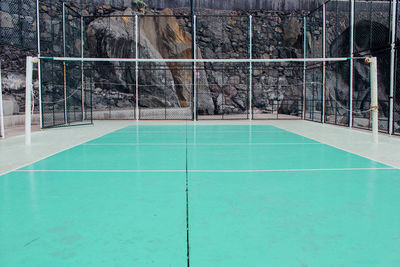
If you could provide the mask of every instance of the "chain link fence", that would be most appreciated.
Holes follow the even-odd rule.
[[[37,36],[36,1],[26,0],[10,0],[6,1],[0,1],[0,45],[10,46],[21,50],[35,52],[37,51]]]
[[[350,87],[350,61],[320,63],[251,64],[252,74],[248,63],[209,63],[199,64],[195,72],[192,64],[139,63],[136,78],[136,63],[126,62],[96,63],[41,61],[43,108],[44,127],[74,123],[90,117],[88,113],[99,119],[192,119],[195,107],[200,119],[265,119],[304,118],[308,120],[346,126],[353,122],[354,127],[370,129],[369,100],[369,69],[362,60],[354,59],[353,88]],[[303,20],[300,16],[276,13],[255,13],[251,18],[247,12],[216,12],[212,15],[199,12],[194,26],[190,16],[182,10],[175,14],[152,11],[144,16],[140,8],[114,9],[105,5],[94,12],[89,8],[59,1],[41,0],[38,8],[40,19],[40,52],[37,45],[36,2],[24,0],[12,0],[0,2],[0,45],[4,80],[8,80],[10,71],[24,69],[25,55],[53,56],[111,58],[193,58],[192,47],[192,30],[196,26],[196,57],[213,59],[244,58],[268,59],[275,58],[302,58],[305,52],[307,58],[351,57],[351,1],[332,0],[306,15],[306,46],[303,52]],[[392,1],[355,0],[354,29],[354,57],[378,56],[379,80],[379,129],[388,133],[393,125],[393,132],[400,135],[400,92],[398,50],[400,46],[400,4],[397,0],[396,39],[391,38]],[[395,86],[391,85],[392,44],[395,44]],[[23,106],[23,94],[15,101],[20,103],[19,111]],[[6,94],[12,95],[16,94],[5,87]],[[134,16],[138,14],[138,30]],[[351,88],[353,92],[352,107],[350,99]],[[136,85],[139,93],[136,100]],[[304,66],[306,74],[303,81]],[[20,60],[14,60],[17,54]],[[137,115],[136,102],[139,106]]]
[[[9,129],[17,127],[22,129],[23,121],[23,113],[25,109],[25,78],[26,56],[36,56],[38,52],[37,45],[37,32],[36,1],[26,0],[8,0],[4,1],[0,1],[0,62],[3,99],[2,104],[4,117],[0,119],[4,121],[5,133],[0,133],[0,135],[8,135]],[[38,86],[37,75],[34,78],[33,104],[34,114],[32,117],[32,124],[39,124],[39,111]],[[37,74],[37,68],[33,72]]]

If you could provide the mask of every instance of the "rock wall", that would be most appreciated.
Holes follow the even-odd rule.
[[[196,51],[198,58],[249,58],[249,28],[248,15],[253,14],[253,58],[302,58],[302,22],[297,11],[288,13],[257,11],[225,11],[198,9]],[[143,12],[142,6],[133,2],[127,3],[120,1],[112,1],[107,5],[96,6],[91,5],[82,11],[85,16],[85,57],[107,57],[133,58],[135,54],[134,20],[129,16]],[[248,108],[249,68],[247,64],[207,64],[198,65],[197,81],[200,114],[246,113]],[[191,58],[192,54],[191,22],[189,17],[182,16],[190,13],[188,8],[158,11],[146,9],[148,14],[170,15],[167,17],[140,17],[139,56],[146,58]],[[193,100],[192,83],[192,66],[187,64],[150,63],[140,65],[139,83],[140,87],[140,106],[146,108],[171,107],[183,108],[190,107]],[[251,80],[253,90],[256,112],[268,112],[278,100],[286,105],[280,105],[280,112],[287,114],[296,114],[299,110],[298,100],[302,92],[302,64],[287,63],[283,64],[254,64]],[[127,63],[98,64],[93,64],[94,108],[100,110],[108,108],[133,109],[135,101],[135,66]],[[359,34],[355,49],[379,56],[380,78],[383,82],[380,91],[380,95],[383,116],[387,117],[388,82],[388,59],[387,54],[367,49],[370,44],[365,42],[366,38],[362,33],[368,33],[371,28],[382,35],[375,38],[384,42],[388,32],[385,14],[376,12],[373,25],[369,23],[365,14],[358,14],[356,30]],[[10,44],[0,46],[3,63],[6,96],[15,100],[17,111],[23,111],[24,63],[26,53]],[[60,8],[51,4],[40,6],[42,22],[41,24],[42,52],[47,55],[62,55],[62,23],[59,16]],[[327,26],[328,54],[332,56],[346,56],[349,49],[349,23],[345,7],[339,17],[328,8],[327,13],[328,22]],[[346,107],[348,91],[348,67],[342,66],[339,72],[335,68],[328,66],[327,95],[329,100],[339,102],[340,106]],[[369,98],[367,87],[368,83],[368,75],[362,63],[356,62],[356,77],[355,104],[358,109],[367,109]],[[80,56],[80,20],[75,19],[72,13],[67,16],[67,55],[72,56]],[[321,14],[314,12],[314,22],[309,23],[308,44],[307,52],[322,56],[322,39]],[[1,17],[0,30],[16,28],[16,22],[11,14]],[[68,74],[68,85],[79,87],[79,80]],[[62,74],[51,78],[58,85],[62,85]],[[318,71],[313,79],[320,80],[323,74]],[[79,66],[69,74],[80,75]],[[101,15],[119,15],[119,17],[101,17]],[[123,9],[127,4],[135,8]],[[219,17],[205,14],[224,15]],[[344,108],[338,112],[346,113]]]
[[[199,114],[218,114],[245,113],[248,109],[249,65],[244,63],[207,63],[198,66],[197,81]],[[146,108],[179,107],[190,107],[193,95],[192,88],[192,73],[190,64],[141,63],[139,76],[140,106]],[[249,28],[248,13],[239,14],[228,13],[236,16],[199,16],[197,26],[197,57],[213,59],[218,58],[249,58]],[[165,16],[140,18],[139,52],[142,58],[192,58],[191,22],[189,17],[172,16],[172,9],[156,13]],[[289,16],[276,13],[257,13],[254,19],[253,58],[302,57],[302,42],[301,19],[295,16]],[[255,64],[252,80],[255,106],[260,112],[270,109],[271,103],[278,100],[287,102],[283,112],[290,114],[298,112],[298,105],[290,106],[301,97],[302,64]],[[138,11],[127,9],[123,11],[117,11],[110,14],[119,16],[110,18],[95,18],[87,24],[85,50],[88,57],[124,58],[133,57],[135,38],[132,32],[133,20],[128,17]],[[118,104],[122,99],[118,100],[120,94],[131,94],[129,98],[133,101],[136,79],[134,66],[114,63],[106,67],[96,63],[95,93],[94,100],[96,109],[104,108],[109,101],[104,98],[104,92],[112,90],[111,85],[118,84],[117,88],[118,92],[109,96],[116,98],[113,102],[116,106],[124,106]],[[205,14],[209,14],[210,10],[201,10]],[[120,15],[127,15],[125,19]],[[182,15],[186,11],[180,11]]]
[[[265,10],[282,11],[305,10],[312,10],[318,7],[322,2],[322,0],[276,0],[272,1],[258,0],[245,0],[247,1],[239,0],[194,0],[194,4],[196,8],[218,9],[225,10]],[[190,7],[190,0],[144,0],[143,2],[147,3],[150,8],[159,9],[173,8]],[[103,5],[105,4],[120,8],[125,7],[129,7],[137,1],[127,0],[81,0],[82,4],[88,4]]]

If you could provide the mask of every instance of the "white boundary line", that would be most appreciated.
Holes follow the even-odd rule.
[[[183,143],[142,143],[138,142],[140,143],[93,143],[81,144],[84,146],[170,146],[185,145],[192,146],[235,146],[242,145],[246,146],[267,145],[273,145],[271,146],[280,145],[322,145],[326,146],[325,144],[314,142],[316,143],[272,143],[274,142],[268,143],[187,143],[189,144]]]
[[[89,138],[84,141],[77,143],[79,144],[71,145],[69,146],[56,152],[50,154],[43,157],[39,157],[39,158],[32,161],[26,164],[24,164],[13,169],[2,173],[0,173],[0,177],[9,173],[19,171],[18,169],[20,169],[33,164],[50,157],[55,155],[73,148],[84,144],[90,141],[94,140],[103,136],[109,134],[113,132],[124,128],[128,126],[121,126],[120,128],[114,129],[107,132],[94,137]]]
[[[270,172],[312,172],[335,171],[353,171],[376,170],[398,170],[394,168],[340,168],[334,169],[328,168],[330,169],[279,169],[273,170],[275,169],[267,170],[188,170],[189,173],[247,173]],[[69,173],[185,173],[187,170],[17,170],[14,172],[34,172],[43,173],[47,172],[54,173],[64,173],[62,172]]]
[[[115,132],[115,134],[127,134],[132,133],[137,134],[137,133],[141,134],[143,133],[150,134],[154,133],[155,134],[168,134],[172,133],[185,134],[185,132],[183,131],[144,131],[140,130],[136,131],[122,131],[118,130],[120,131]],[[217,131],[219,132],[211,131],[202,131],[200,132],[206,134],[210,134],[229,133],[229,134],[236,133],[243,133],[241,134],[249,133],[249,130],[245,131]],[[280,130],[262,131],[250,131],[253,133],[282,133],[280,134],[287,132],[279,129]],[[199,131],[199,129],[196,130]]]
[[[307,137],[302,134],[294,132],[293,130],[288,130],[275,125],[273,126],[277,128],[309,139],[314,141],[319,142],[319,144],[327,145],[348,153],[359,156],[384,165],[390,166],[390,168],[360,168],[326,169],[295,169],[287,170],[289,169],[277,170],[195,170],[189,171],[193,173],[196,172],[264,172],[292,172],[331,171],[346,171],[369,170],[398,170],[400,169],[387,163],[365,156],[359,154],[336,146],[322,141],[318,141],[310,137]],[[119,170],[18,170],[45,159],[57,154],[86,143],[106,135],[114,132],[128,127],[133,125],[126,125],[109,131],[97,136],[89,138],[86,140],[74,145],[69,146],[57,152],[48,155],[8,171],[0,173],[0,177],[1,176],[8,174],[12,172],[186,172],[186,170]]]

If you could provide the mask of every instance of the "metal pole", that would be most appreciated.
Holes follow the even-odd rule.
[[[1,138],[5,138],[5,134],[4,119],[3,103],[2,92],[2,87],[1,70],[1,60],[0,63],[0,136]]]
[[[326,105],[326,63],[324,60],[323,65],[323,78],[322,85],[323,83],[322,94],[322,116],[321,121],[324,125],[325,121]],[[326,56],[326,3],[324,3],[323,6],[323,52],[323,57],[325,60]]]
[[[83,121],[86,120],[85,111],[85,99],[84,80],[84,64],[82,60],[81,67],[81,92],[82,110],[82,119]],[[84,58],[84,28],[83,17],[81,14],[81,58]]]
[[[367,58],[366,62],[370,64],[370,70],[371,92],[371,107],[370,105],[371,111],[372,127],[373,143],[377,144],[378,142],[378,133],[379,129],[378,118],[378,111],[379,107],[378,100],[378,84],[377,63],[377,57]]]
[[[273,63],[296,62],[339,62],[348,61],[351,57],[325,58],[308,58],[305,60],[302,58],[283,58],[261,59],[255,59],[249,60],[248,58],[242,59],[189,59],[155,58],[147,59],[141,58],[137,59],[131,58],[91,58],[71,57],[42,57],[40,58],[57,61],[74,62],[88,61],[99,62],[136,62],[134,61],[149,63],[159,62],[168,63],[232,63],[250,63],[248,62],[257,63]],[[365,59],[365,57],[360,57],[357,59]]]
[[[65,2],[63,2],[62,7],[62,19],[63,35],[63,54],[65,58],[66,56],[66,27],[65,23],[66,25],[65,18]]]
[[[140,62],[136,61],[135,68],[135,81],[136,79],[135,88],[135,94],[136,98],[135,105],[135,109],[136,121],[140,120],[139,119],[139,74],[139,63]],[[136,60],[138,59],[139,55],[139,50],[138,52],[139,46],[139,40],[138,31],[139,33],[138,24],[138,15],[135,15],[135,56]]]
[[[249,67],[249,120],[252,121],[253,113],[253,101],[252,76],[253,71],[252,70],[252,63],[250,60]],[[252,15],[250,15],[249,18],[249,59],[252,60],[252,40],[253,36],[252,25]]]
[[[193,117],[194,121],[197,121],[197,74],[197,68],[196,61],[194,61],[193,64]],[[193,59],[196,60],[197,58],[197,52],[196,45],[197,47],[196,38],[197,37],[196,34],[197,31],[196,26],[196,21],[197,21],[196,17],[197,16],[192,13],[193,17],[193,39],[192,43],[193,53]],[[194,11],[193,9],[192,12]]]
[[[394,122],[394,97],[395,79],[395,75],[396,67],[395,69],[396,52],[395,48],[396,36],[396,32],[397,4],[397,0],[392,0],[392,9],[391,42],[391,52],[390,73],[390,85],[389,106],[390,104],[389,111],[389,134],[393,134]]]
[[[302,115],[302,119],[304,120],[306,116],[306,66],[307,66],[305,61],[304,61],[303,66],[303,101],[302,106],[303,104],[302,110],[303,108]],[[305,60],[307,56],[307,49],[306,51],[307,45],[307,21],[305,16],[304,18],[304,24],[303,35],[304,33],[303,42],[303,55],[304,59]]]
[[[30,146],[31,142],[31,114],[32,98],[31,100],[32,94],[32,86],[33,64],[33,58],[29,56],[26,59],[26,85],[25,106],[25,144]]]
[[[351,0],[351,4],[350,13],[351,11],[350,20],[350,74],[349,95],[349,128],[353,128],[353,98],[354,78],[354,43],[355,17],[355,0]]]
[[[39,60],[38,61],[38,74],[39,90],[38,94],[39,96],[39,109],[40,123],[42,129],[43,127],[43,121],[42,102],[42,91],[41,72],[41,62],[40,58],[41,54],[40,37],[40,17],[39,4],[39,0],[37,0],[36,3],[37,21],[36,19],[37,27],[37,38],[38,56]]]
[[[67,91],[66,84],[67,86],[66,77],[66,62],[63,62],[63,64],[64,72],[63,70],[64,76],[64,108],[65,124],[69,123],[68,122],[67,102]],[[65,58],[66,56],[66,34],[65,15],[65,2],[63,2],[62,9],[63,15],[62,13],[63,32],[63,52]]]

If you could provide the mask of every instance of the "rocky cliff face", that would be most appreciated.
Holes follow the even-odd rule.
[[[198,65],[197,77],[198,103],[199,114],[213,114],[242,113],[248,111],[249,64],[237,63],[208,63]],[[160,12],[160,16],[139,17],[139,52],[141,58],[192,58],[192,47],[191,22],[189,18],[181,15],[188,11],[181,11],[175,17],[171,9]],[[143,107],[190,107],[192,100],[192,66],[187,64],[167,64],[161,63],[140,63],[139,87],[140,95],[139,103]],[[224,13],[225,16],[199,16],[197,22],[196,58],[249,58],[249,27],[248,14]],[[137,11],[128,9],[109,13],[112,17],[93,18],[88,24],[86,29],[85,56],[91,57],[120,58],[134,57],[135,51],[134,21],[130,16],[135,15]],[[254,19],[254,25],[253,58],[302,57],[302,46],[301,23],[297,17],[268,13]],[[301,72],[295,69],[301,70],[302,64],[259,64],[254,66],[252,81],[254,90],[256,108],[263,110],[268,109],[272,101],[280,100],[291,101],[301,96]],[[102,64],[95,64],[95,109],[106,105],[102,99],[104,91],[111,90],[112,85],[118,84],[118,93],[113,96],[118,99],[120,93],[131,94],[130,99],[134,100],[136,78],[134,66],[127,63],[113,63],[106,66]],[[298,104],[290,108],[290,103],[285,107],[288,114],[298,112]],[[118,106],[122,99],[113,101]],[[211,11],[203,10],[204,15]]]
[[[287,114],[296,114],[299,110],[298,100],[302,93],[302,64],[253,64],[253,74],[250,81],[248,64],[236,63],[209,63],[198,65],[196,74],[200,114],[246,113],[248,108],[248,89],[251,81],[253,89],[255,112],[269,112],[276,102],[285,103],[279,106],[281,112]],[[198,9],[196,50],[197,58],[249,58],[249,14],[253,14],[253,58],[302,58],[302,22],[295,12],[288,13],[252,11],[223,11]],[[134,20],[131,16],[143,12],[140,7],[124,9],[114,1],[111,5],[89,6],[82,11],[85,16],[84,45],[85,57],[100,57],[135,58],[135,37]],[[158,14],[163,16],[140,17],[139,52],[141,58],[192,58],[192,27],[188,9],[168,9],[163,11],[147,10],[148,14]],[[190,108],[193,100],[192,83],[192,66],[188,64],[168,64],[160,63],[139,63],[139,78],[140,106],[146,108],[174,107],[179,108]],[[107,108],[133,109],[135,101],[135,63],[96,63],[87,67],[91,73],[94,92],[94,108],[99,110]],[[25,53],[9,45],[0,47],[1,53],[6,55],[3,65],[5,81],[4,88],[8,96],[16,99],[17,106],[16,110],[23,110],[23,73]],[[40,6],[42,25],[41,23],[42,52],[47,55],[62,55],[62,24],[58,15],[60,9],[49,4]],[[348,16],[344,15],[335,21],[335,12],[328,11],[327,37],[328,41],[328,53],[332,56],[345,56],[349,48]],[[348,67],[328,66],[327,98],[337,105],[347,107],[348,83]],[[356,62],[356,75],[355,104],[357,109],[366,110],[369,101],[367,68],[360,62]],[[67,42],[67,55],[72,56],[80,56],[80,20],[74,20],[72,12],[67,18],[67,31],[70,37]],[[383,34],[376,40],[385,40],[389,29],[380,21],[385,21],[385,15],[374,17],[374,24],[365,23],[366,19],[361,16],[357,18],[357,32],[362,33],[376,27],[374,31]],[[380,93],[382,116],[387,116],[388,74],[387,68],[380,67],[380,80],[384,81]],[[379,66],[388,66],[388,56],[380,52],[367,50],[369,45],[360,33],[356,43],[357,50],[379,56]],[[322,28],[317,25],[310,31],[315,39],[308,38],[310,49],[321,56],[322,38]],[[79,87],[79,80],[68,74],[68,84]],[[8,19],[1,25],[1,29],[14,27],[13,20]],[[55,80],[57,84],[63,84],[62,76],[49,77]],[[313,80],[321,80],[322,72],[315,72]],[[69,74],[80,74],[79,66]],[[315,23],[319,23],[322,19],[316,14]],[[343,108],[338,111],[345,115],[347,111]],[[223,16],[205,16],[210,13]]]
[[[195,0],[194,3],[196,8],[220,9],[223,10],[265,10],[282,11],[305,10],[312,10],[318,7],[323,2],[320,0],[276,0],[272,1],[256,0],[245,0],[247,1],[239,0]],[[190,7],[190,1],[186,0],[143,0],[149,7],[157,9]],[[121,8],[124,7],[131,6],[134,1],[130,0],[78,0],[84,4],[99,5],[107,4],[112,6]]]

